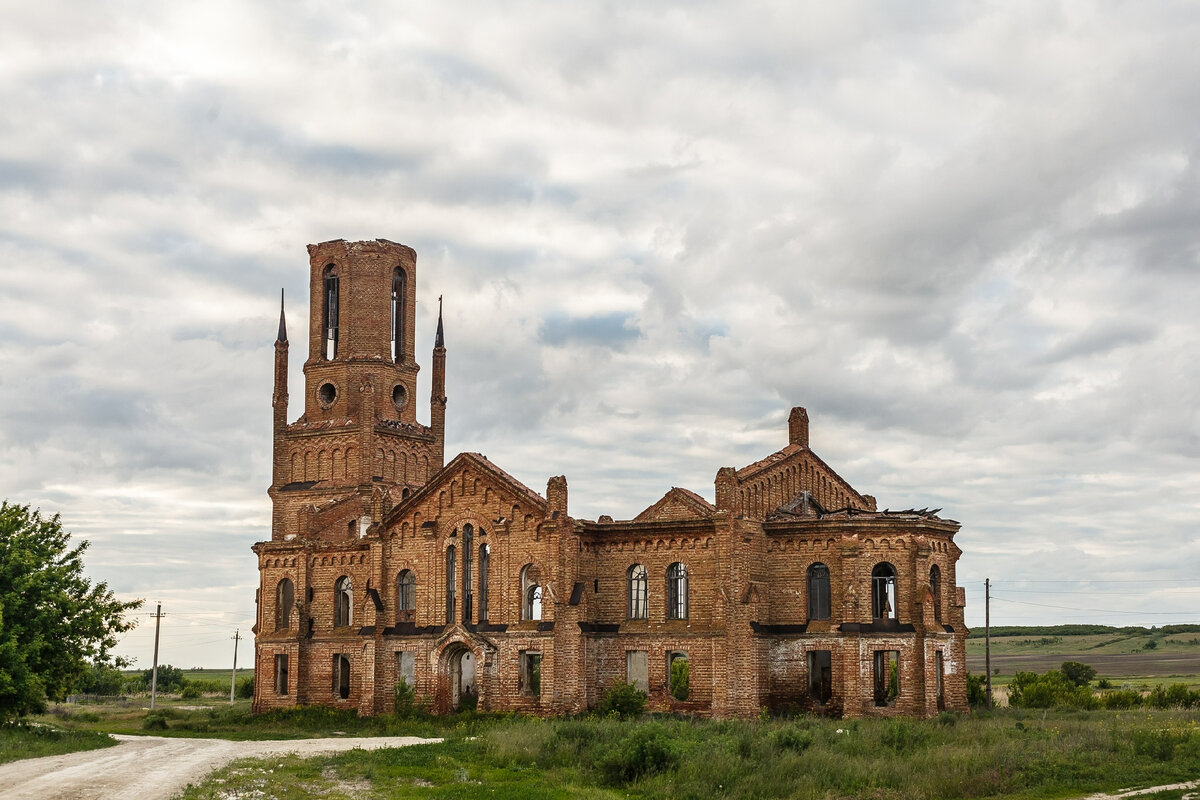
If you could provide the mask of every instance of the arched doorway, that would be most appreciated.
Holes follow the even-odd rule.
[[[451,711],[458,710],[463,704],[464,698],[470,698],[467,702],[478,701],[478,691],[476,677],[477,673],[476,666],[477,659],[475,654],[464,646],[459,646],[450,651],[447,661],[447,669],[448,693]]]

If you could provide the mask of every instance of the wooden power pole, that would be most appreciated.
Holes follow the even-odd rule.
[[[235,700],[236,676],[237,664],[238,644],[240,640],[240,629],[235,629],[235,636],[232,637],[235,643],[232,674],[231,680],[230,705],[234,704]]]
[[[992,683],[992,672],[990,660],[990,579],[985,579],[985,658],[986,680],[986,704],[989,711],[993,706]]]
[[[155,617],[156,621],[152,677],[150,708],[155,709],[157,679],[157,673],[159,646],[159,636],[161,619],[163,615],[161,611],[161,602],[157,604]]]

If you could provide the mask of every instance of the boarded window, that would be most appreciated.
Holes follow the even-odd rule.
[[[648,661],[648,653],[644,651],[627,651],[626,676],[626,681],[640,691],[649,693]]]
[[[900,691],[899,659],[900,651],[890,650],[879,650],[874,653],[873,687],[874,701],[875,705],[881,707],[891,706],[895,703]]]
[[[415,653],[412,651],[399,651],[395,653],[396,663],[396,670],[397,682],[403,680],[411,687],[415,686]]]
[[[667,659],[668,688],[672,697],[678,700],[687,700],[690,694],[690,660],[687,651],[673,651],[668,653]]]
[[[333,654],[333,682],[332,687],[334,695],[341,699],[348,699],[350,695],[350,662],[347,656],[343,654]]]
[[[289,664],[288,655],[284,654],[276,654],[274,657],[275,673],[275,692],[279,695],[288,695],[288,671]]]
[[[688,576],[686,566],[679,562],[669,565],[667,572],[667,619],[688,619]]]
[[[627,575],[628,585],[628,619],[643,620],[648,618],[648,574],[646,568],[642,565],[638,564],[630,567]]]
[[[288,578],[283,578],[277,586],[276,607],[276,630],[291,629],[295,601],[293,582]]]
[[[808,570],[808,619],[813,620],[829,620],[831,615],[830,576],[828,567],[821,563],[813,563]]]
[[[808,652],[808,688],[810,697],[818,704],[823,705],[830,701],[832,694],[832,670],[831,651],[825,650],[816,650]]]
[[[519,690],[522,695],[539,696],[541,687],[541,667],[542,653],[533,651],[519,651],[520,667]]]

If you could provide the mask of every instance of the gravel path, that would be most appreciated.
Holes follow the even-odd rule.
[[[293,753],[307,756],[336,752],[357,748],[372,749],[438,742],[443,740],[413,737],[329,738],[276,741],[232,741],[216,739],[195,739],[119,735],[113,735],[121,743],[109,748],[11,762],[0,766],[0,800],[167,800],[191,783],[199,782],[209,773],[235,759]]]

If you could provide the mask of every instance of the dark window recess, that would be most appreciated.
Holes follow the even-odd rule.
[[[821,563],[813,563],[808,570],[808,619],[813,620],[826,620],[831,618],[831,602],[830,575],[828,567]]]
[[[541,669],[542,653],[533,651],[520,651],[520,667],[519,688],[522,695],[539,696],[541,688]]]
[[[404,570],[399,573],[397,580],[397,607],[398,611],[397,622],[410,622],[414,619],[416,602],[415,598],[416,582],[415,575],[409,570]]]
[[[351,579],[347,576],[343,576],[335,583],[335,608],[334,623],[335,627],[349,626],[352,621],[352,586]]]
[[[348,657],[342,654],[335,654],[333,657],[333,691],[336,696],[341,699],[348,699],[350,695],[350,663]]]
[[[821,705],[828,703],[832,695],[832,667],[831,651],[825,650],[817,650],[808,652],[808,682],[809,693],[813,701]]]
[[[456,614],[456,547],[452,545],[447,548],[446,555],[446,623],[451,624],[455,622]]]
[[[900,692],[899,660],[900,652],[893,650],[880,650],[874,652],[873,686],[874,704],[879,707],[893,706]]]

